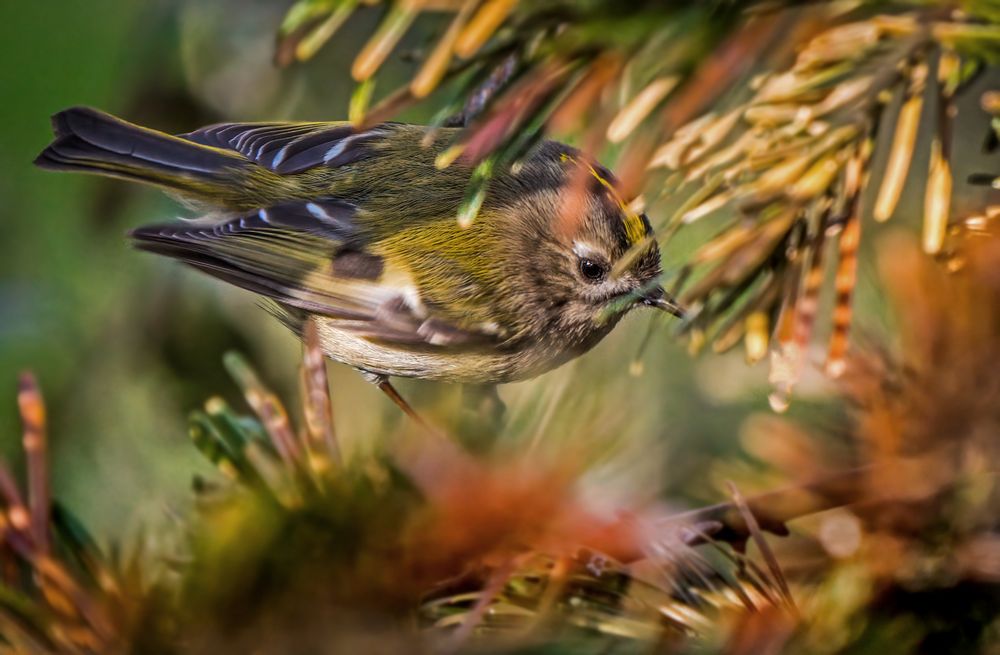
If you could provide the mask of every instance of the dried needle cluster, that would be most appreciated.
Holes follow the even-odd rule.
[[[45,407],[33,376],[26,374],[20,380],[18,402],[24,428],[23,445],[26,458],[27,494],[23,496],[11,471],[4,465],[0,466],[0,652],[7,654],[90,653],[120,652],[127,640],[126,636],[138,619],[130,600],[140,595],[145,585],[137,559],[113,562],[107,559],[80,523],[64,508],[50,500]]]
[[[818,503],[836,498],[839,508],[795,525],[797,536],[777,546],[777,557],[785,567],[800,600],[801,622],[793,632],[772,631],[771,651],[825,653],[886,649],[892,652],[991,652],[1000,641],[997,596],[1000,591],[1000,446],[996,438],[1000,425],[1000,384],[993,366],[1000,354],[1000,242],[997,238],[997,218],[977,218],[957,226],[948,236],[962,257],[939,263],[925,257],[916,240],[897,231],[883,244],[878,265],[900,327],[900,340],[891,346],[861,348],[849,355],[841,386],[853,411],[840,440],[805,430],[782,417],[761,416],[748,423],[744,436],[745,447],[763,464],[768,487],[775,485],[775,473],[796,485],[834,473],[825,485],[811,487]],[[742,478],[745,488],[760,488],[760,472]],[[805,579],[815,583],[797,587]]]
[[[941,254],[949,224],[953,187],[950,159],[955,95],[983,66],[981,47],[995,47],[997,42],[982,44],[983,27],[911,15],[879,16],[822,31],[804,46],[790,71],[756,76],[752,99],[722,114],[710,113],[683,127],[654,157],[653,164],[681,172],[683,182],[698,188],[666,227],[669,232],[725,209],[729,220],[718,236],[697,249],[681,276],[696,275],[681,297],[697,312],[687,327],[697,347],[707,339],[718,352],[744,341],[748,360],[754,362],[772,353],[773,406],[781,409],[803,368],[828,267],[835,266],[835,302],[826,365],[828,374],[843,372],[857,271],[857,253],[863,222],[870,213],[876,221],[887,221],[895,212],[911,167],[922,167],[926,174],[922,243],[927,254]],[[928,161],[913,160],[921,117],[927,111],[937,117]],[[888,140],[889,155],[884,171],[872,171],[872,155],[880,139]]]

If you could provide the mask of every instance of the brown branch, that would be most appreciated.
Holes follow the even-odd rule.
[[[304,328],[304,350],[301,377],[303,393],[303,410],[305,422],[305,444],[310,463],[314,472],[321,475],[327,473],[333,465],[341,465],[341,456],[336,436],[324,354],[321,349],[317,323],[313,320],[308,320]]]
[[[762,529],[780,536],[788,535],[787,522],[801,517],[850,504],[859,500],[862,481],[872,473],[871,467],[863,467],[832,475],[813,482],[761,494],[745,500],[747,507],[756,519]],[[686,524],[699,528],[684,534],[683,539],[687,545],[699,545],[709,540],[741,543],[747,540],[751,533],[744,516],[735,502],[727,502],[681,513],[665,519],[663,525],[677,524],[682,529]]]

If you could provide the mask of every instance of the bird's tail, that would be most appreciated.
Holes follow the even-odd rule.
[[[55,114],[52,119],[55,140],[35,159],[35,164],[44,169],[78,171],[142,182],[164,187],[191,198],[225,205],[228,197],[236,195],[254,164],[238,153],[195,143],[186,139],[136,125],[91,108],[73,107]]]

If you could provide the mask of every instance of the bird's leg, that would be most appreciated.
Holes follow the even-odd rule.
[[[430,428],[430,426],[398,392],[392,384],[387,380],[383,380],[377,384],[378,388],[384,393],[408,416],[423,427]]]
[[[415,409],[403,398],[391,383],[387,376],[360,369],[358,369],[364,378],[378,388],[413,421],[426,430],[436,436],[439,436],[437,431],[417,413]]]

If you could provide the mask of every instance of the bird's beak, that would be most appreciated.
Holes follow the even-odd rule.
[[[679,318],[684,319],[686,315],[684,308],[661,287],[656,285],[641,297],[642,304],[663,310]]]

